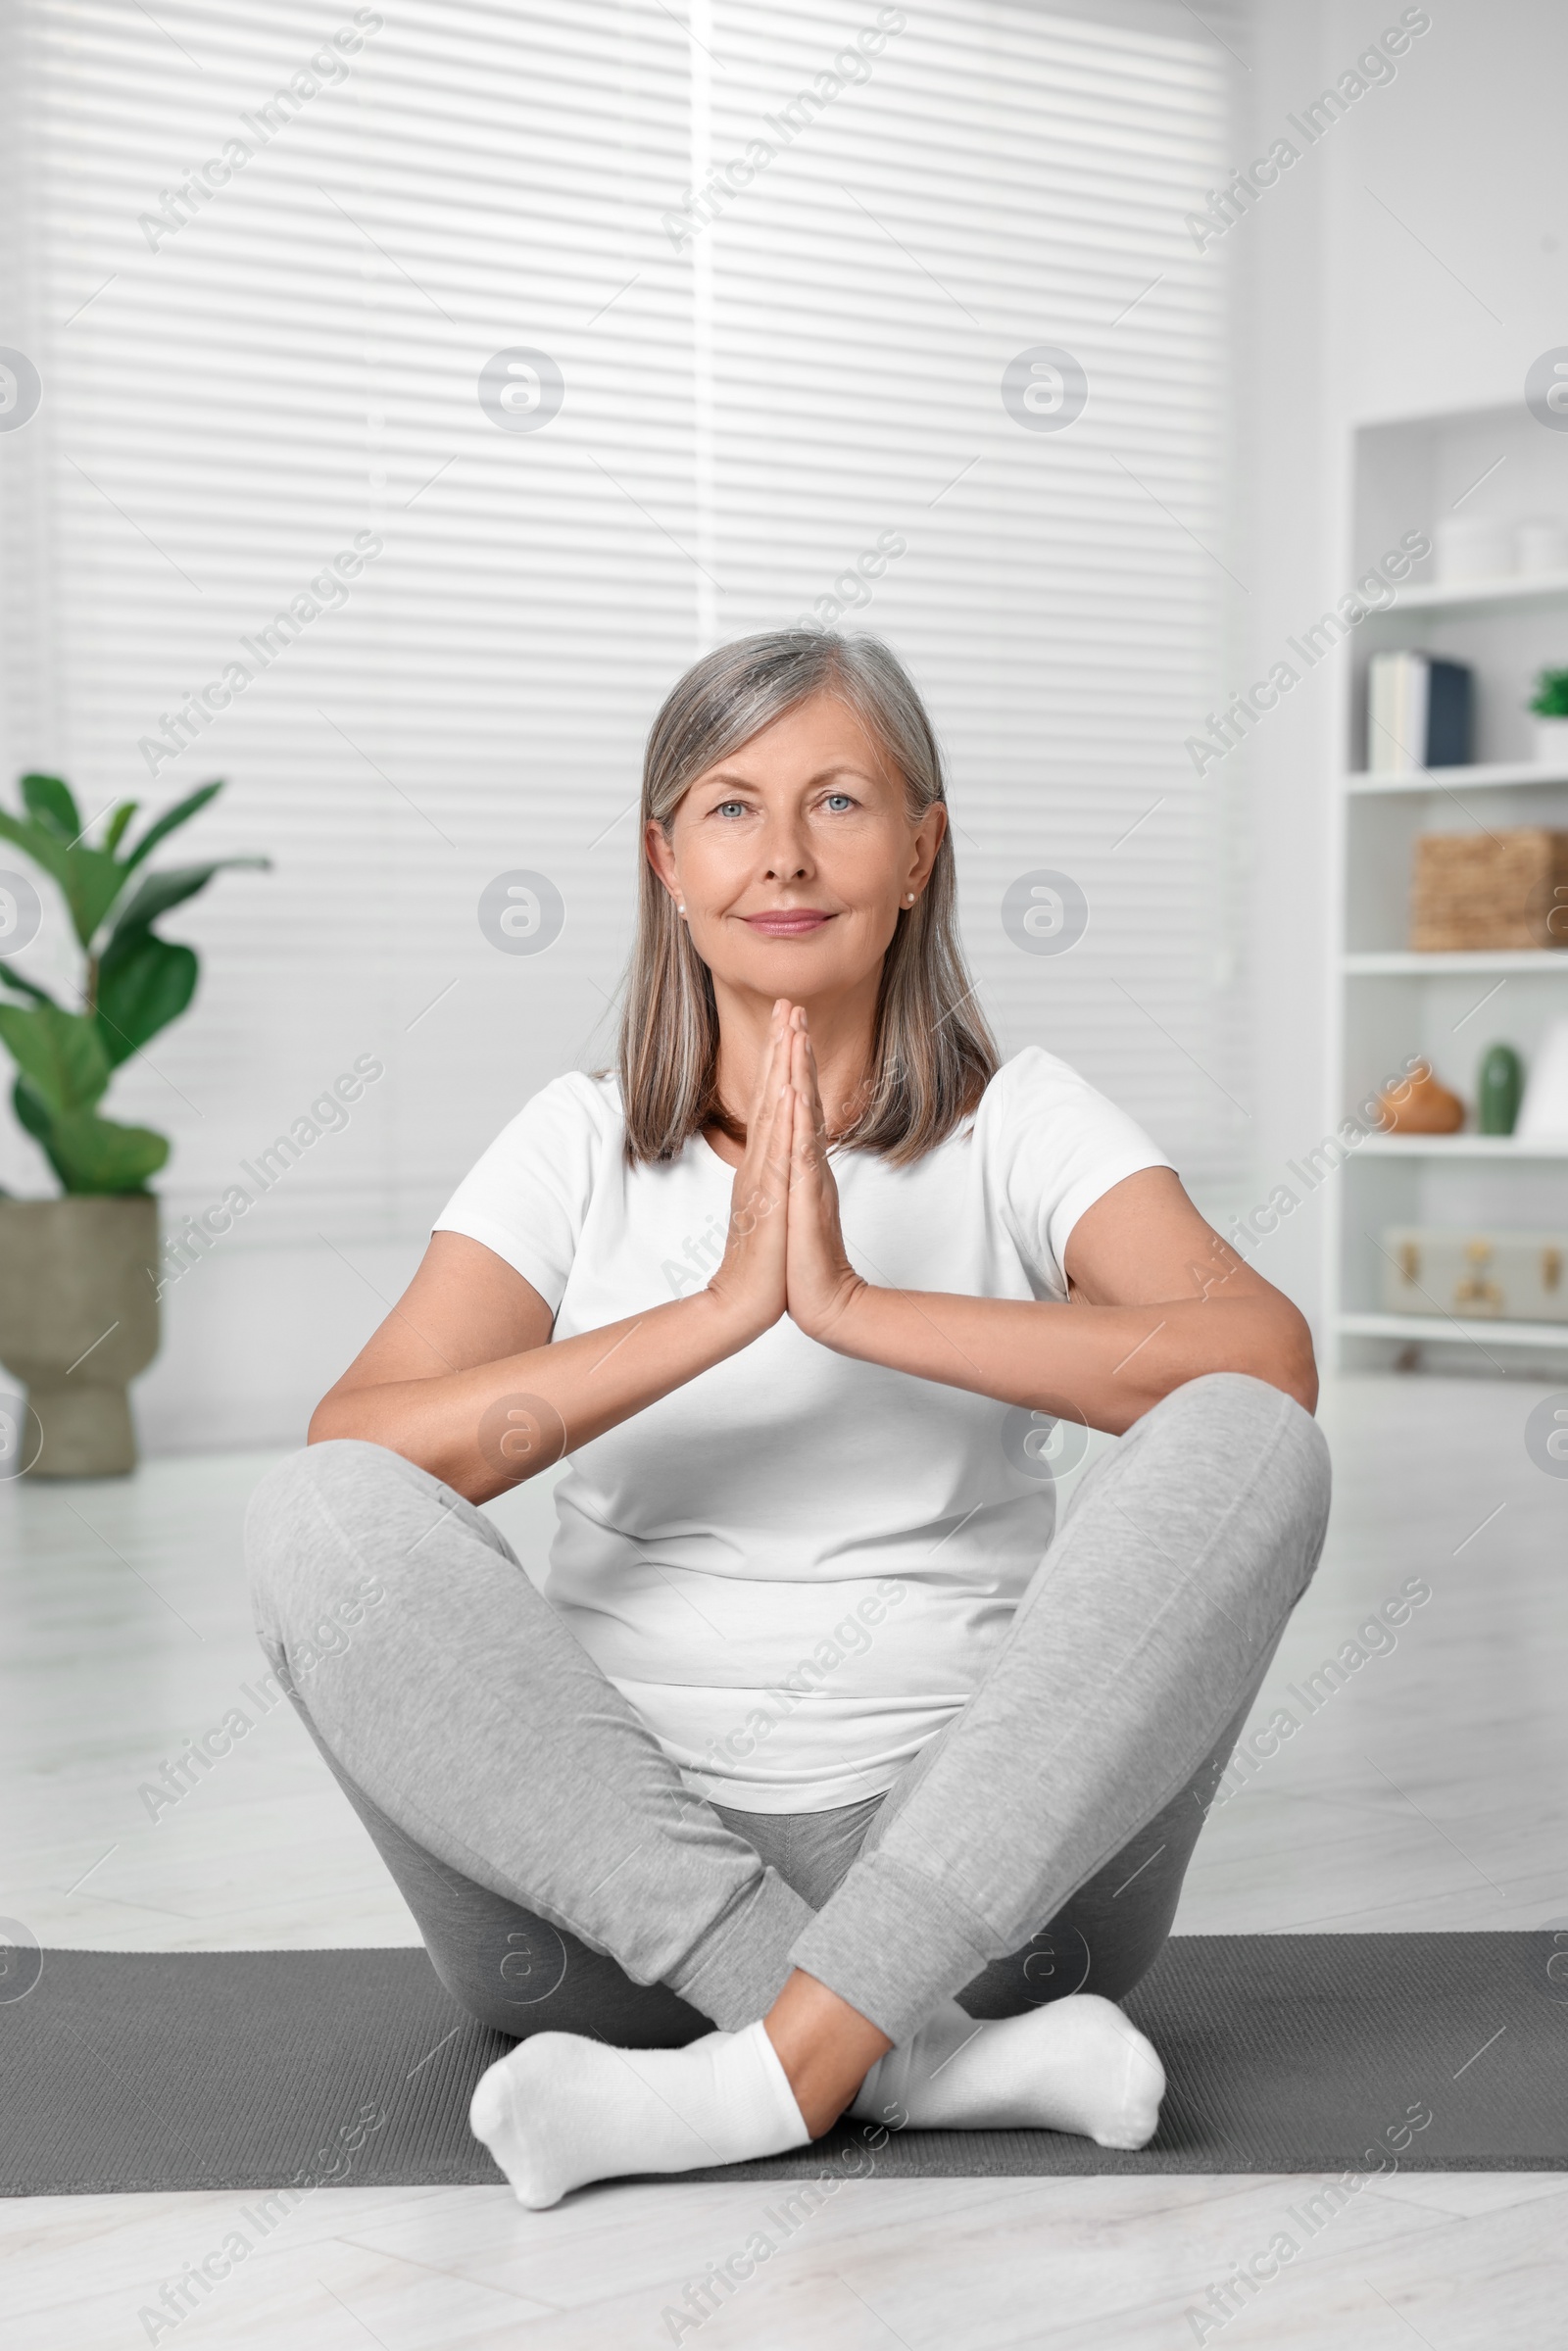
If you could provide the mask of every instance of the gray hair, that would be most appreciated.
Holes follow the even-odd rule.
[[[620,1030],[618,1060],[630,1162],[669,1160],[708,1124],[743,1132],[716,1094],[718,1020],[711,979],[642,847],[646,824],[657,821],[668,839],[677,807],[694,781],[791,710],[818,695],[830,695],[860,716],[903,779],[911,821],[947,798],[940,747],[916,689],[893,651],[875,637],[793,629],[755,635],[708,653],[677,682],[655,720],[646,749],[639,833],[639,905]],[[903,910],[883,962],[868,1087],[860,1113],[841,1139],[844,1147],[875,1151],[896,1165],[912,1162],[941,1142],[974,1109],[999,1063],[998,1049],[977,1006],[957,935],[956,869],[950,830],[940,843],[926,888],[912,908]]]

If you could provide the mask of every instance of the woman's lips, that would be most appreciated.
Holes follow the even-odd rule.
[[[753,929],[768,936],[787,938],[804,936],[815,931],[832,919],[829,914],[813,909],[795,909],[766,912],[744,918]]]

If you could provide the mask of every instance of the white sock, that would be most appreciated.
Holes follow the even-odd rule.
[[[546,2032],[523,2041],[483,2075],[470,2101],[469,2128],[490,2149],[523,2206],[541,2210],[587,2181],[638,2173],[680,2171],[776,2154],[807,2143],[809,2137],[777,2054],[760,2021],[738,2033],[713,2033],[678,2050],[627,2051],[582,2036]]]
[[[850,2111],[856,2118],[899,2128],[1046,2128],[1089,2136],[1103,2147],[1142,2148],[1156,2129],[1166,2077],[1155,2051],[1110,2000],[1080,1992],[1014,2018],[980,2024],[949,2000],[909,2042],[891,2051],[871,2069]]]

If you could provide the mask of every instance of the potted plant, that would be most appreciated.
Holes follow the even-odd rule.
[[[166,1136],[104,1117],[98,1108],[116,1068],[187,1008],[196,987],[199,960],[191,947],[161,938],[154,925],[226,866],[266,866],[265,857],[244,857],[144,871],[151,852],[218,796],[222,783],[209,782],[148,823],[132,845],[122,848],[140,804],[126,800],[108,813],[96,842],[89,841],[73,794],[59,778],[31,773],[21,778],[22,814],[0,808],[0,840],[19,848],[59,887],[83,962],[73,1008],[20,971],[14,960],[39,927],[40,904],[26,875],[0,872],[0,1040],[18,1065],[12,1100],[19,1122],[39,1145],[62,1186],[60,1199],[0,1198],[0,1359],[27,1388],[27,1408],[15,1430],[0,1418],[0,1470],[60,1477],[124,1474],[136,1463],[126,1385],[155,1355],[159,1338],[157,1200],[146,1187],[170,1155]]]
[[[1535,756],[1539,762],[1551,764],[1568,771],[1568,668],[1544,668],[1538,673],[1535,693],[1528,707],[1535,717]]]

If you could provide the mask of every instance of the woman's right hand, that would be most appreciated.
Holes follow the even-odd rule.
[[[735,1174],[724,1257],[708,1284],[709,1291],[755,1338],[777,1322],[786,1310],[786,1248],[794,1100],[791,1079],[793,1005],[781,999],[773,1006],[767,1049],[749,1115],[745,1152]]]
[[[708,1289],[642,1309],[618,1322],[564,1338],[553,1337],[553,1308],[525,1278],[486,1246],[458,1231],[436,1231],[408,1292],[314,1413],[310,1440],[359,1439],[400,1452],[471,1501],[482,1503],[606,1433],[748,1346],[786,1313],[786,1245],[796,1091],[792,1083],[793,1006],[782,1000],[775,1006],[742,1159],[735,1173],[726,1252]]]

